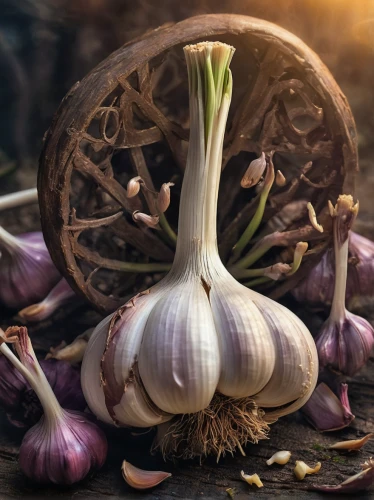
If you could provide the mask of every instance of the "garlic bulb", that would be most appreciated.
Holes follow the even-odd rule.
[[[18,236],[14,236],[7,232],[4,228],[0,227],[0,302],[3,302],[7,307],[16,308],[24,307],[44,299],[47,294],[58,281],[60,279],[60,275],[53,263],[47,249],[41,232],[26,233]]]
[[[311,395],[317,380],[318,362],[314,341],[304,324],[286,308],[238,283],[225,268],[218,254],[216,236],[216,209],[221,167],[223,139],[232,91],[232,76],[228,68],[234,49],[226,44],[207,42],[185,47],[189,79],[190,101],[190,142],[180,204],[178,237],[175,257],[171,271],[163,280],[145,292],[139,294],[98,325],[91,338],[82,364],[82,385],[86,399],[92,411],[102,420],[126,426],[147,427],[169,421],[177,415],[162,435],[160,446],[165,453],[179,454],[183,457],[224,453],[265,436],[270,422],[301,407]],[[268,413],[262,409],[271,408]]]
[[[346,310],[345,305],[345,297],[347,276],[348,244],[349,231],[357,215],[358,209],[358,204],[354,205],[352,195],[340,195],[335,207],[330,206],[330,212],[333,219],[335,263],[335,276],[334,293],[330,315],[322,327],[316,338],[316,343],[321,367],[329,366],[347,375],[353,375],[362,368],[369,358],[371,350],[374,344],[374,329],[366,320]]]
[[[19,459],[20,468],[26,476],[37,482],[70,485],[82,480],[91,470],[100,468],[104,464],[107,453],[107,441],[104,433],[93,421],[90,415],[76,411],[62,409],[35,355],[26,327],[11,327],[4,332],[0,329],[0,351],[24,377],[35,392],[43,408],[44,413],[37,424],[27,431],[20,446]],[[15,343],[16,357],[5,343]]]

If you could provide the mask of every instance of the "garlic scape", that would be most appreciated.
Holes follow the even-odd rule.
[[[44,413],[38,423],[28,430],[24,437],[20,448],[19,457],[20,468],[27,477],[41,483],[51,483],[67,485],[75,483],[83,479],[91,470],[100,468],[106,459],[107,449],[107,441],[104,433],[92,420],[89,415],[76,411],[62,409],[35,355],[26,327],[11,327],[5,333],[0,329],[0,352],[7,358],[26,380],[35,392],[43,408]],[[13,343],[18,357],[8,348],[7,343]]]
[[[371,325],[364,319],[346,310],[345,303],[348,257],[349,232],[357,215],[358,209],[358,204],[354,205],[352,195],[341,195],[334,208],[330,203],[330,213],[333,218],[334,248],[335,256],[335,279],[333,300],[329,317],[322,327],[316,339],[316,343],[321,367],[329,366],[347,375],[354,375],[368,361],[374,342],[374,331]]]
[[[214,454],[220,456],[266,436],[270,422],[301,407],[311,395],[317,380],[318,362],[314,341],[304,324],[289,310],[240,284],[225,268],[218,255],[216,227],[217,198],[221,171],[223,140],[232,92],[232,76],[228,68],[235,49],[223,43],[206,42],[184,47],[188,71],[190,99],[190,141],[180,203],[178,236],[175,257],[171,270],[163,280],[145,292],[139,294],[98,325],[91,338],[82,364],[82,384],[86,399],[92,411],[102,420],[125,426],[145,427],[162,424],[158,444],[164,453],[186,457]]]

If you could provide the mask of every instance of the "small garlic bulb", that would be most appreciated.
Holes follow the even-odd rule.
[[[92,411],[102,420],[126,426],[147,427],[170,421],[176,415],[181,415],[166,427],[160,446],[165,453],[179,454],[177,433],[185,446],[184,457],[213,453],[217,455],[265,437],[270,422],[301,407],[311,395],[317,380],[318,360],[314,342],[308,330],[298,318],[283,306],[243,286],[232,277],[221,262],[217,249],[216,224],[217,199],[221,167],[223,138],[232,91],[232,76],[228,68],[234,49],[222,43],[207,42],[185,47],[190,87],[190,139],[187,163],[181,194],[177,247],[172,269],[164,279],[149,290],[139,294],[98,325],[89,342],[82,366],[82,384],[86,399]],[[215,425],[224,430],[218,437],[208,411],[215,415]],[[202,427],[207,429],[205,436],[198,435]],[[178,432],[173,433],[173,426],[178,426]]]

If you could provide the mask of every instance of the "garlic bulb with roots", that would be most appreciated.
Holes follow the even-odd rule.
[[[189,81],[190,103],[190,141],[180,203],[178,239],[175,258],[170,272],[163,280],[145,292],[140,293],[99,324],[91,338],[82,364],[82,385],[86,399],[92,411],[102,420],[125,426],[147,427],[161,424],[158,444],[165,455],[188,457],[212,454],[220,455],[267,436],[268,424],[302,406],[308,400],[317,382],[318,360],[314,341],[304,324],[286,308],[240,284],[227,271],[219,257],[216,238],[216,216],[224,134],[232,91],[232,78],[229,66],[234,50],[228,45],[216,42],[205,42],[185,47]]]

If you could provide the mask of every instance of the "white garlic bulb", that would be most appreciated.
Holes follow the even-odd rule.
[[[221,407],[227,400],[235,411],[236,399],[241,405],[248,400],[252,408],[247,414],[248,430],[243,423],[237,436],[222,437],[222,443],[197,449],[195,454],[220,453],[264,436],[268,423],[301,407],[311,395],[317,380],[318,360],[314,342],[308,330],[296,316],[284,307],[238,283],[225,268],[219,257],[216,238],[216,216],[218,191],[221,169],[223,140],[232,90],[232,77],[228,67],[235,49],[222,43],[207,42],[185,47],[190,89],[190,143],[180,202],[178,239],[175,258],[171,271],[163,280],[146,292],[139,294],[98,325],[91,338],[83,361],[82,384],[86,399],[92,411],[102,420],[128,426],[146,427],[166,422],[178,414],[196,414],[198,419],[218,395]],[[232,438],[236,445],[231,448],[227,441]],[[267,414],[259,408],[273,408]]]

